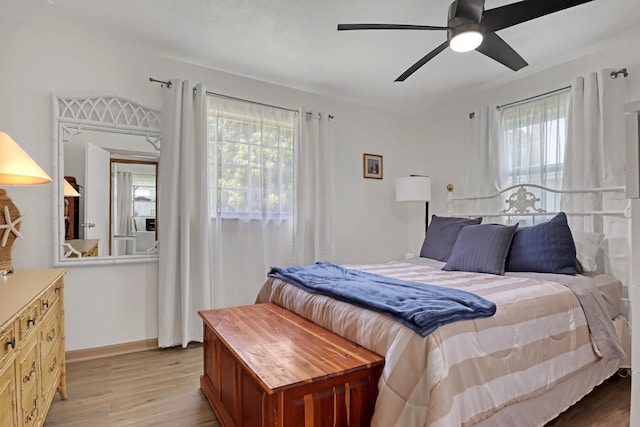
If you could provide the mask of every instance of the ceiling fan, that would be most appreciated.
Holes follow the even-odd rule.
[[[525,0],[484,11],[485,0],[456,0],[449,7],[447,26],[408,25],[388,24],[338,24],[337,31],[354,30],[447,30],[447,40],[423,57],[398,77],[395,81],[403,81],[449,46],[455,51],[462,52],[476,50],[515,71],[524,67],[529,64],[495,32],[540,17],[589,2],[594,0]]]

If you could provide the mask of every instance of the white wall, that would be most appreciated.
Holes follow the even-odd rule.
[[[407,225],[413,208],[393,203],[395,177],[420,172],[408,169],[411,158],[407,148],[416,144],[418,134],[412,120],[395,116],[368,108],[147,54],[129,46],[113,45],[108,41],[94,39],[91,34],[76,34],[70,26],[58,31],[0,17],[0,130],[7,132],[50,174],[52,167],[52,124],[51,93],[115,93],[155,108],[161,108],[161,87],[148,82],[149,77],[165,79],[174,77],[204,82],[211,91],[292,108],[300,106],[324,110],[334,115],[335,217],[338,262],[378,261],[401,258],[406,250]],[[157,263],[72,268],[66,278],[66,350],[88,348],[157,337]],[[25,216],[21,230],[26,239],[15,242],[12,254],[14,266],[18,270],[48,268],[52,265],[52,238],[51,185],[33,187],[8,187],[8,193]],[[362,156],[364,152],[384,155],[384,180],[366,180],[362,178]],[[252,302],[255,296],[249,295],[246,302]]]

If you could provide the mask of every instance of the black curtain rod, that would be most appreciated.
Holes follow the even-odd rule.
[[[251,103],[263,106],[280,109],[283,110],[298,113],[298,110],[269,104],[254,101],[236,97],[231,96],[217,93],[209,91],[205,91],[207,95],[211,95],[233,100],[245,102],[251,102]]]
[[[571,86],[568,86],[554,90],[538,95],[527,98],[502,105],[497,106],[496,108],[499,109],[511,106],[520,103],[539,98],[559,92],[566,90],[571,89]],[[626,78],[629,74],[627,68],[623,68],[617,71],[613,71],[609,74],[612,79],[616,79],[620,75]],[[469,118],[472,119],[476,116],[474,112],[469,113]]]
[[[171,88],[172,84],[170,81],[164,81],[155,79],[151,77],[150,76],[149,81],[152,82],[161,83],[161,87],[162,85],[166,85],[167,88]]]
[[[207,91],[206,90],[206,94],[211,95],[217,96],[229,99],[241,101],[245,102],[249,102],[260,105],[284,110],[294,112],[298,112],[298,110],[262,103],[240,98],[230,96],[213,92]],[[167,88],[171,88],[172,84],[170,81],[166,81],[160,80],[150,77],[148,81],[159,83],[163,86],[166,86]],[[195,93],[195,87],[194,89],[194,95]]]
[[[209,91],[206,91],[206,94],[220,97],[232,100],[247,102],[272,108],[275,108],[296,113],[300,112],[295,109],[268,104],[254,101],[222,94]],[[171,88],[172,84],[170,81],[166,81],[155,79],[151,77],[149,79],[150,82],[155,82],[167,87],[167,88]],[[334,115],[328,114],[329,119],[334,119]],[[195,87],[194,89],[194,95],[195,93]]]
[[[521,103],[532,100],[540,98],[557,93],[571,89],[571,86],[568,86],[557,89],[544,93],[530,97],[516,101],[501,105],[500,105],[495,108],[500,109]]]
[[[571,89],[571,86],[567,86],[544,93],[533,96],[516,101],[511,102],[506,104],[496,106],[496,109],[500,109],[511,106],[528,101],[540,98],[560,92]],[[475,112],[469,112],[469,119],[473,119],[475,116]]]

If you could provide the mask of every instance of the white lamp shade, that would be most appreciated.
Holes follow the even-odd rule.
[[[28,154],[6,133],[0,131],[0,184],[13,185],[29,185],[50,183],[52,180]]]
[[[63,179],[64,183],[64,197],[80,197],[80,195],[70,183],[65,179]]]
[[[425,202],[430,201],[431,195],[431,188],[430,177],[426,176],[412,176],[396,179],[396,202],[409,201],[420,201]]]

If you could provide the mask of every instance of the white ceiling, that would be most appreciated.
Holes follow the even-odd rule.
[[[445,31],[336,31],[337,23],[395,23],[445,26],[450,0],[323,0],[12,0],[9,7],[4,0],[2,15],[10,14],[44,25],[63,22],[114,38],[119,38],[161,55],[269,82],[402,112],[431,105],[443,96],[499,84],[598,50],[612,47],[623,37],[640,37],[640,0],[598,0],[506,29],[497,33],[531,64],[516,73],[477,52],[462,54],[446,50],[402,83],[393,81],[406,69],[446,39]],[[486,0],[486,10],[514,2],[512,0]]]

